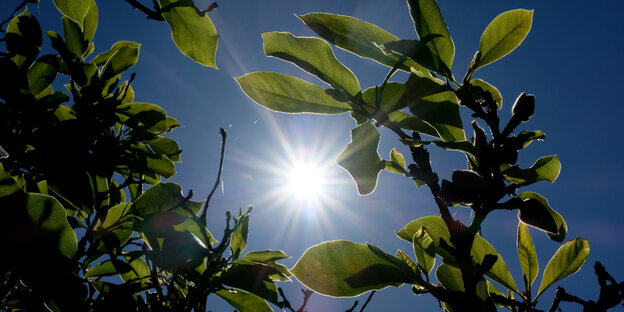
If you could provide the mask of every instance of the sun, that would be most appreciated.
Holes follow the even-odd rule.
[[[289,172],[287,177],[286,186],[290,194],[294,195],[298,199],[306,201],[311,201],[319,199],[322,195],[326,186],[326,179],[322,167],[317,165],[309,164],[295,164]]]

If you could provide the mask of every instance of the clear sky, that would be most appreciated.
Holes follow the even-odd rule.
[[[281,249],[294,258],[282,262],[291,267],[308,247],[327,240],[346,239],[357,242],[369,242],[392,254],[399,248],[411,255],[411,246],[393,234],[413,219],[438,213],[429,191],[416,189],[411,181],[396,174],[381,172],[376,192],[368,196],[359,196],[347,172],[333,162],[350,140],[349,130],[355,125],[349,116],[290,115],[271,112],[248,99],[232,78],[254,71],[276,71],[323,84],[289,63],[263,56],[260,32],[287,31],[299,36],[315,35],[293,14],[325,12],[349,15],[374,23],[404,39],[417,39],[405,0],[373,1],[337,0],[307,1],[283,0],[223,0],[210,14],[220,35],[216,70],[200,66],[179,53],[171,39],[169,26],[149,19],[122,0],[98,0],[100,18],[95,40],[96,54],[106,50],[117,40],[130,40],[142,43],[139,62],[131,71],[138,73],[134,86],[137,101],[157,103],[184,125],[171,134],[181,143],[183,163],[176,166],[178,172],[171,180],[195,191],[195,200],[204,199],[214,182],[219,158],[220,126],[229,131],[222,190],[211,201],[209,228],[219,238],[224,226],[224,211],[253,206],[247,250]],[[541,182],[524,189],[541,193],[566,220],[569,228],[567,240],[582,236],[590,241],[591,251],[586,267],[560,284],[570,292],[585,299],[597,299],[598,288],[593,272],[593,262],[599,260],[618,281],[624,280],[624,210],[620,183],[624,175],[621,117],[624,113],[624,102],[617,82],[624,69],[621,59],[624,55],[624,2],[618,0],[606,1],[442,1],[438,2],[457,48],[452,70],[461,78],[479,44],[481,33],[497,14],[516,8],[535,9],[533,27],[523,44],[508,56],[478,71],[476,75],[498,87],[504,98],[502,117],[510,118],[510,108],[518,94],[524,91],[536,95],[536,114],[522,130],[543,130],[547,136],[545,142],[535,142],[520,155],[520,164],[528,167],[540,156],[557,154],[562,162],[562,171],[556,183]],[[517,283],[521,286],[521,271],[515,247],[516,213],[495,211],[485,222],[482,234],[503,256]],[[284,188],[296,163],[320,163],[327,182],[318,201],[305,201],[297,198]],[[413,296],[408,286],[378,291],[366,310],[377,311],[389,308],[404,308],[415,311],[434,311],[438,304],[429,296]],[[355,73],[364,89],[381,83],[389,68],[334,48],[337,58]],[[449,178],[453,168],[465,168],[462,154],[430,149],[433,168],[443,178]],[[310,311],[343,311],[352,306],[354,299],[337,299],[314,295],[309,302]],[[539,231],[530,230],[537,248],[541,274],[549,258],[559,246]],[[50,0],[42,0],[39,17],[44,30],[53,29],[62,33],[62,23]],[[383,130],[379,154],[387,160],[390,149],[400,144],[391,132]],[[300,304],[300,283],[281,283],[294,307]],[[2,0],[0,9],[3,19],[20,0]],[[549,309],[554,287],[541,298],[540,309]],[[226,309],[216,296],[208,298],[214,312]],[[469,217],[469,209],[453,207],[452,212],[465,221]],[[563,305],[565,311],[581,311],[579,306]],[[198,6],[207,7],[211,1],[201,0]]]

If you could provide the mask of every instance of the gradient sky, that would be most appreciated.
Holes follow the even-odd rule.
[[[296,76],[323,85],[319,81],[289,63],[263,56],[260,32],[287,31],[299,36],[315,35],[294,14],[325,12],[349,15],[374,23],[404,39],[416,39],[416,34],[404,0],[374,1],[336,0],[308,1],[282,0],[247,1],[225,0],[219,2],[219,8],[210,13],[220,35],[216,70],[200,66],[179,53],[171,39],[169,25],[150,20],[121,0],[98,0],[100,19],[95,39],[96,53],[105,51],[117,40],[130,40],[142,43],[139,62],[131,71],[138,73],[134,85],[137,101],[159,104],[183,124],[170,135],[181,143],[183,163],[176,166],[178,172],[171,180],[181,184],[185,191],[193,188],[196,200],[204,199],[214,182],[219,158],[220,126],[229,131],[222,188],[213,199],[208,214],[210,231],[219,238],[224,226],[224,212],[253,205],[247,250],[281,249],[294,258],[282,262],[291,267],[308,247],[327,240],[342,239],[371,243],[392,254],[399,248],[411,255],[411,246],[393,234],[415,218],[438,213],[429,191],[416,189],[411,181],[396,174],[381,172],[376,192],[368,196],[359,196],[347,172],[333,162],[350,140],[349,131],[355,124],[348,114],[327,116],[309,115],[290,115],[271,112],[248,99],[232,78],[254,71],[274,71]],[[562,162],[562,173],[554,184],[543,181],[524,189],[541,193],[566,220],[569,228],[567,240],[582,236],[590,241],[591,251],[587,264],[581,271],[559,284],[584,299],[597,299],[598,289],[592,269],[594,261],[599,260],[618,281],[624,280],[624,214],[621,202],[624,153],[620,121],[624,113],[624,104],[617,82],[623,72],[624,40],[624,1],[484,1],[442,1],[438,2],[456,47],[453,69],[456,77],[461,77],[478,46],[481,33],[496,15],[515,8],[535,9],[533,27],[523,44],[508,56],[480,70],[474,75],[497,86],[504,98],[502,118],[507,120],[514,100],[522,92],[536,94],[536,115],[520,130],[543,130],[547,136],[545,142],[535,142],[521,154],[519,164],[528,167],[540,156],[557,154]],[[283,191],[285,176],[298,161],[320,163],[330,182],[321,203],[303,203]],[[515,247],[516,213],[493,212],[484,223],[483,235],[502,254],[518,285],[522,285],[520,267]],[[434,311],[438,306],[431,296],[413,296],[408,286],[377,291],[366,311],[377,311],[391,307],[414,311]],[[389,68],[334,48],[338,59],[355,73],[364,89],[381,83]],[[434,171],[447,180],[454,168],[465,168],[463,154],[429,148]],[[309,303],[309,311],[345,311],[356,299],[337,299],[314,294]],[[537,230],[530,230],[537,248],[541,272],[559,245]],[[41,0],[39,19],[44,30],[52,29],[62,33],[62,23],[50,0]],[[394,135],[382,129],[380,155],[387,160],[390,149],[400,146]],[[294,307],[300,304],[300,283],[281,283]],[[2,0],[0,10],[4,18],[20,0]],[[215,295],[208,301],[213,311],[230,310]],[[554,290],[554,286],[542,297],[538,308],[548,310]],[[451,210],[462,220],[469,219],[469,209],[458,207]],[[565,311],[582,311],[578,305],[563,305]],[[207,7],[211,1],[201,0],[198,6]]]

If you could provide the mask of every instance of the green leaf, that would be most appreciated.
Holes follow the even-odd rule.
[[[561,163],[556,155],[552,155],[550,156],[546,156],[539,158],[529,169],[521,169],[517,166],[512,167],[508,166],[502,168],[502,172],[506,180],[523,186],[529,185],[539,181],[546,180],[552,183],[556,180],[559,175],[561,168]]]
[[[445,142],[452,141],[466,141],[461,118],[459,114],[459,102],[453,91],[440,80],[436,78],[425,76],[417,72],[413,72],[406,84],[406,95],[409,108],[414,115],[428,124],[436,130],[440,138]]]
[[[417,264],[406,254],[402,250],[398,249],[396,253],[396,258],[403,262],[404,263],[411,268],[414,273],[419,274],[420,270]]]
[[[102,66],[114,55],[120,50],[125,49],[134,50],[138,51],[140,48],[140,44],[135,42],[129,41],[119,41],[114,43],[112,47],[107,51],[99,54],[92,59],[90,62],[98,66]]]
[[[575,273],[580,270],[589,255],[590,249],[588,241],[578,237],[576,240],[568,242],[561,246],[550,260],[547,265],[544,271],[542,280],[540,284],[539,290],[535,300],[550,286],[559,280]]]
[[[99,226],[98,230],[110,231],[116,235],[118,239],[120,245],[125,244],[132,235],[134,231],[132,229],[132,221],[130,220],[133,215],[130,213],[131,209],[131,203],[122,203],[114,206],[108,209],[106,216]]]
[[[384,51],[385,53],[392,54],[397,54],[403,57],[406,57],[412,60],[426,68],[454,81],[453,75],[447,65],[442,61],[438,55],[431,51],[431,48],[425,44],[424,40],[427,39],[431,39],[432,36],[430,36],[422,41],[416,40],[400,40],[386,43],[380,46]]]
[[[168,158],[173,161],[177,161],[177,162],[181,161],[180,157],[181,149],[176,141],[170,138],[158,136],[153,139],[146,142],[154,152],[165,155]]]
[[[187,216],[191,214],[196,215],[200,213],[203,201],[199,202],[186,199],[182,192],[182,187],[178,184],[171,182],[159,183],[152,186],[143,192],[143,194],[134,202],[133,211],[139,216],[141,216],[163,211],[167,211],[174,210],[176,213]]]
[[[82,23],[89,10],[90,5],[91,1],[89,0],[53,0],[54,3],[59,12],[78,23]]]
[[[84,37],[81,29],[79,25],[70,19],[64,16],[62,19],[64,27],[64,37],[65,43],[68,49],[73,55],[77,56],[81,56],[87,47],[86,43],[83,38]]]
[[[34,60],[38,54],[42,43],[42,33],[39,23],[29,12],[27,6],[24,11],[13,18],[7,27],[5,39],[7,52],[14,54],[10,59],[19,67],[25,67],[30,66],[30,62]]]
[[[407,174],[404,156],[400,153],[395,150],[397,149],[392,149],[390,153],[390,161],[386,161],[385,164],[385,170],[386,170],[390,172],[401,174]]]
[[[98,23],[98,9],[95,0],[90,0],[89,10],[85,16],[83,22],[82,21],[84,36],[84,40],[87,42],[91,42],[94,38]]]
[[[527,227],[523,222],[519,222],[518,226],[517,237],[517,249],[522,270],[524,279],[528,283],[527,288],[527,291],[531,285],[532,285],[537,276],[539,269],[538,261],[534,245]]]
[[[137,258],[129,262],[132,269],[126,273],[120,274],[121,279],[125,282],[138,283],[145,287],[149,285],[149,280],[151,276],[149,267],[145,261],[141,258]],[[131,260],[127,255],[125,260],[129,261]]]
[[[371,123],[365,123],[351,130],[351,134],[352,140],[341,153],[336,160],[339,165],[347,170],[355,182],[360,195],[366,195],[374,191],[376,187],[378,174],[383,169],[384,165],[381,158],[377,152],[378,145],[380,140],[380,135],[377,129]]]
[[[84,276],[85,278],[96,277],[109,276],[128,273],[134,270],[132,266],[126,262],[118,259],[111,259],[104,261],[95,266],[91,268],[86,272]]]
[[[273,312],[273,311],[265,300],[253,294],[243,291],[239,289],[223,289],[216,291],[216,294],[225,300],[236,309],[241,312]]]
[[[382,90],[381,86],[377,86],[369,88],[362,92],[362,98],[364,109],[375,117],[374,114],[377,108],[376,103],[377,99],[379,99],[380,109],[387,113],[395,112],[406,107],[407,105],[404,97],[405,91],[405,84],[394,82],[387,82]],[[377,94],[383,91],[381,95]]]
[[[311,13],[304,15],[297,15],[306,25],[323,38],[332,43],[338,47],[365,58],[369,58],[389,67],[394,67],[399,61],[400,57],[392,55],[386,55],[376,46],[390,42],[399,40],[399,38],[376,25],[362,21],[354,17],[325,13]],[[422,72],[427,74],[427,70],[412,60],[408,60],[399,68],[405,71],[410,71],[411,66]]]
[[[276,286],[269,276],[282,273],[266,265],[257,263],[251,263],[240,261],[235,261],[233,265],[226,271],[222,273],[220,282],[225,285],[248,291],[270,302],[279,306],[278,295]]]
[[[336,114],[345,112],[351,109],[350,104],[338,101],[326,93],[324,89],[316,85],[295,77],[271,72],[254,72],[235,78],[242,90],[253,100],[257,103],[271,110],[288,113],[307,113]]]
[[[561,215],[551,208],[548,202],[545,198],[538,194],[533,192],[524,192],[518,195],[518,197],[526,201],[531,199],[534,205],[535,201],[543,207],[540,209],[545,209],[550,215],[556,224],[557,231],[552,233],[548,232],[546,234],[553,240],[558,242],[562,242],[565,238],[567,231],[567,225],[565,221]]]
[[[133,128],[137,128],[141,126],[154,133],[162,133],[168,131],[169,127],[168,128],[166,112],[159,106],[149,103],[129,103],[127,104],[122,104],[117,107],[116,115],[119,117],[121,122]]]
[[[424,145],[433,144],[444,149],[458,151],[474,155],[476,154],[476,150],[474,146],[471,142],[467,141],[453,141],[449,142],[437,141],[419,141],[408,139],[402,141],[409,146],[415,146],[415,147]]]
[[[498,89],[490,84],[480,79],[472,79],[469,83],[471,92],[475,98],[482,98],[486,92],[489,92],[496,103],[496,104],[499,109],[502,107],[503,101],[502,95]]]
[[[525,148],[534,140],[544,140],[545,138],[545,133],[541,131],[537,130],[535,131],[523,131],[517,136],[515,140],[518,146]]]
[[[418,35],[421,39],[431,35],[439,35],[426,44],[428,45],[435,54],[439,56],[448,68],[451,68],[453,61],[455,50],[453,41],[449,33],[439,8],[435,0],[408,0],[409,9]]]
[[[399,238],[403,239],[411,243],[414,236],[421,227],[425,227],[435,246],[435,252],[439,255],[449,264],[455,264],[455,259],[445,248],[439,247],[443,239],[449,246],[453,246],[450,240],[450,233],[442,218],[438,216],[428,216],[411,221],[396,234]],[[515,283],[503,259],[493,246],[487,242],[484,238],[477,234],[473,242],[473,246],[471,251],[471,255],[475,261],[479,264],[483,261],[484,257],[489,254],[497,256],[497,261],[486,275],[507,288],[517,292]]]
[[[436,270],[436,279],[446,288],[452,291],[462,292],[465,290],[460,268],[453,266],[446,263],[442,263]]]
[[[31,65],[27,73],[28,85],[30,92],[34,95],[38,95],[48,87],[53,82],[57,75],[58,65],[56,57],[52,55],[44,55]]]
[[[394,111],[396,112],[389,113],[388,116],[391,122],[395,123],[398,126],[403,129],[415,131],[424,134],[434,137],[439,138],[439,135],[437,131],[427,123],[423,121],[419,118],[415,116],[407,114],[401,111]]]
[[[95,64],[99,66],[99,62],[103,59],[106,60],[103,67],[101,76],[104,79],[109,79],[121,73],[134,66],[137,62],[140,49],[140,44],[133,42],[127,42],[118,42],[113,45],[110,50],[95,57],[91,63]]]
[[[346,92],[352,96],[354,96],[361,91],[359,83],[354,74],[346,67],[337,60],[330,46],[324,40],[311,37],[296,37],[289,33],[285,32],[273,32],[269,33],[262,33],[264,45],[264,53],[269,56],[273,56],[291,62],[306,71],[316,76],[336,89]]]
[[[216,68],[215,58],[218,42],[218,37],[216,29],[211,19],[205,14],[200,14],[192,0],[159,0],[162,10],[161,14],[169,25],[171,26],[173,39],[176,45],[184,55],[205,66]]]
[[[251,261],[255,262],[266,263],[273,262],[278,260],[290,258],[290,257],[280,250],[266,250],[264,251],[255,251],[249,252],[242,256],[241,260]]]
[[[234,259],[238,259],[239,256],[246,247],[246,242],[248,233],[249,221],[249,214],[247,213],[242,215],[237,219],[236,224],[232,232],[230,243],[231,251],[232,255]]]
[[[435,245],[431,237],[428,233],[426,227],[421,227],[414,235],[412,241],[413,247],[417,262],[423,272],[429,275],[435,264]]]
[[[533,10],[517,9],[502,13],[495,18],[486,28],[482,35],[479,49],[480,55],[472,69],[473,71],[497,60],[508,54],[520,45],[529,32],[532,24]]]
[[[312,290],[325,295],[337,297],[353,297],[368,291],[381,289],[391,286],[399,286],[405,283],[411,283],[415,281],[412,271],[409,267],[391,255],[381,252],[374,246],[341,240],[326,242],[310,247],[306,251],[291,270],[298,280]]]

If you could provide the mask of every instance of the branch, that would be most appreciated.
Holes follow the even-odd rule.
[[[142,4],[136,0],[123,0],[125,1],[131,5],[134,9],[137,9],[146,14],[148,20],[149,19],[153,19],[159,21],[164,21],[164,17],[160,13],[158,2],[154,1],[154,10],[153,10]]]
[[[372,291],[368,297],[364,304],[360,310],[360,312],[363,312],[365,308],[372,298],[372,297],[375,293],[377,291]]]
[[[221,150],[219,167],[217,177],[214,185],[211,191],[207,197],[201,217],[202,221],[206,222],[207,211],[209,206],[210,201],[218,186],[221,182],[221,177],[223,166],[225,148],[227,133],[223,128],[220,128],[220,134],[222,138]]]

